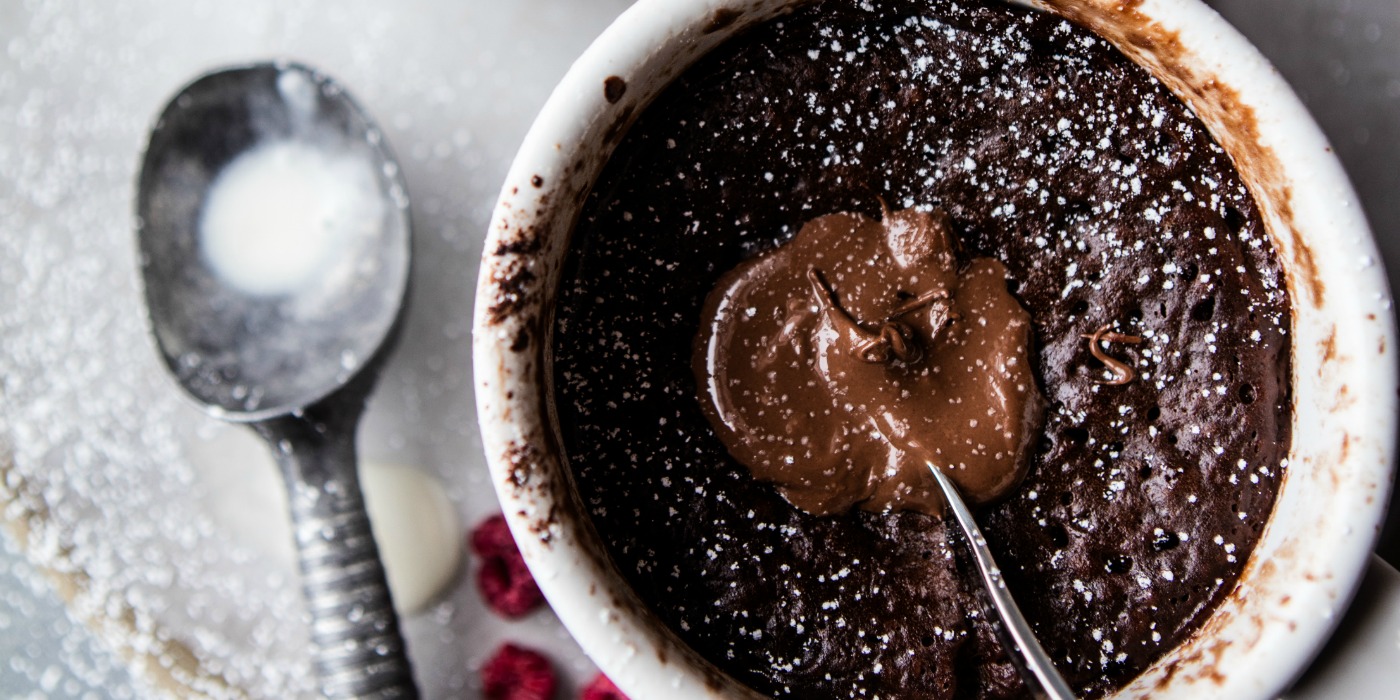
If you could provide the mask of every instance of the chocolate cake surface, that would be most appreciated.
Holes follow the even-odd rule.
[[[722,669],[766,695],[807,698],[1003,698],[1027,694],[983,613],[970,560],[942,520],[906,510],[808,515],[730,456],[703,413],[691,362],[706,297],[729,269],[786,241],[816,217],[845,212],[878,218],[883,208],[938,207],[948,213],[964,254],[1001,261],[1012,293],[1030,314],[1033,370],[1047,407],[1023,483],[977,514],[1013,593],[1071,687],[1091,697],[1121,686],[1193,632],[1232,588],[1271,511],[1288,455],[1290,410],[1289,303],[1282,270],[1255,206],[1229,159],[1180,100],[1103,40],[1058,18],[993,2],[833,2],[817,2],[730,40],[685,73],[640,116],[606,166],[577,225],[555,312],[552,379],[562,444],[586,507],[620,571],[666,625]],[[1141,343],[1110,343],[1096,355],[1085,338],[1106,326]]]

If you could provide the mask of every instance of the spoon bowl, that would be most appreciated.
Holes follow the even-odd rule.
[[[196,400],[226,419],[250,422],[285,414],[326,397],[366,365],[393,331],[409,281],[410,227],[405,189],[395,162],[375,125],[338,84],[301,65],[266,63],[208,73],[188,85],[167,105],[152,133],[140,176],[137,209],[141,263],[153,332],[165,363],[182,387]],[[379,215],[379,221],[330,256],[324,270],[285,292],[230,283],[200,234],[209,232],[210,194],[224,173],[256,148],[287,143],[335,155],[334,167],[363,165],[366,171],[353,173],[375,199],[356,203],[358,210]],[[307,248],[331,243],[279,240],[266,257],[233,262],[244,267],[328,254]],[[255,224],[278,213],[251,210],[233,213]],[[234,246],[269,242],[267,233],[254,240],[233,242]]]
[[[287,487],[304,594],[311,622],[312,660],[326,698],[414,698],[417,692],[359,485],[353,436],[368,395],[399,327],[408,285],[411,254],[408,203],[397,165],[372,121],[334,81],[301,65],[264,63],[209,73],[187,86],[167,105],[152,132],[143,163],[137,196],[137,236],[151,331],[166,366],[186,393],[214,416],[248,424],[271,446]]]

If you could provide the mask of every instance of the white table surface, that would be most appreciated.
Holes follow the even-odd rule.
[[[143,335],[130,217],[133,182],[149,121],[174,89],[205,69],[269,57],[292,58],[322,68],[344,83],[378,120],[398,153],[414,203],[416,294],[399,351],[386,372],[361,432],[361,449],[372,460],[404,462],[440,475],[466,523],[474,523],[498,509],[484,473],[470,386],[470,306],[482,238],[500,181],[533,115],[572,60],[628,4],[624,0],[0,0],[0,425],[21,426],[18,435],[0,432],[0,456],[10,441],[21,471],[48,464],[68,475],[89,475],[92,492],[71,488],[109,529],[125,529],[134,549],[106,552],[92,561],[128,563],[137,583],[153,586],[173,577],[255,598],[245,640],[207,637],[208,649],[232,649],[265,667],[229,671],[289,679],[296,662],[274,655],[266,660],[247,647],[266,639],[262,653],[296,645],[296,586],[288,586],[289,566],[254,535],[233,542],[227,552],[199,550],[226,523],[209,504],[229,504],[228,483],[194,464],[249,456],[242,438],[209,421],[176,398]],[[1400,269],[1400,2],[1396,0],[1212,0],[1211,3],[1267,53],[1309,104],[1352,174],[1394,277]],[[41,551],[21,552],[12,537],[0,536],[0,696],[13,698],[135,698],[153,693],[82,624],[74,621],[34,561],[48,561]],[[547,610],[514,624],[482,610],[467,575],[429,612],[405,621],[425,694],[429,699],[478,695],[475,672],[485,655],[507,639],[547,650],[567,681],[560,697],[570,697],[595,671]],[[1335,647],[1289,697],[1358,697],[1400,682],[1400,574],[1377,568],[1347,619]],[[188,504],[152,500],[130,519],[121,501],[103,498],[165,472],[175,481],[152,491],[197,494]],[[157,610],[152,618],[210,626],[221,600],[203,603],[204,618]],[[1379,550],[1393,562],[1400,561],[1400,533],[1391,533]],[[188,517],[194,543],[160,525]],[[180,556],[209,563],[205,567],[185,567]],[[40,483],[48,496],[70,492]],[[254,507],[258,493],[235,494]],[[227,566],[238,574],[211,580]]]

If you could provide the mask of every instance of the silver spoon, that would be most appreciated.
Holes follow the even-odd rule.
[[[335,82],[301,65],[265,63],[210,72],[185,87],[167,105],[149,137],[137,191],[137,237],[151,330],[165,363],[182,388],[212,415],[248,425],[270,444],[286,481],[305,598],[310,615],[313,659],[322,692],[329,698],[415,698],[417,692],[358,482],[354,434],[368,394],[399,327],[408,285],[411,254],[408,203],[395,161],[369,118]],[[272,293],[231,284],[202,244],[201,223],[211,187],[223,168],[254,147],[271,143],[293,143],[366,160],[361,182],[373,182],[374,210],[383,215],[360,228],[352,261],[329,274],[316,268],[298,290]],[[275,242],[291,249],[306,243],[286,237]]]
[[[961,528],[972,552],[982,581],[1001,623],[1000,627],[1012,659],[1034,694],[1039,686],[1040,696],[1056,700],[1073,700],[1075,696],[1035,637],[1030,627],[1007,589],[1002,575],[973,516],[952,481],[936,466],[930,463],[929,467],[942,491],[956,521]],[[1034,683],[1028,681],[1034,677]]]

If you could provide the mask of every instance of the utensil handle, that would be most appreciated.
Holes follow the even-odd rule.
[[[322,693],[330,700],[412,698],[419,697],[358,481],[354,433],[359,411],[357,406],[349,416],[290,416],[265,421],[254,426],[272,447],[286,480],[305,600],[310,615],[313,659]]]
[[[1076,696],[1055,668],[1048,655],[1040,644],[1006,587],[1004,577],[969,509],[952,482],[938,467],[930,464],[929,468],[937,481],[959,526],[963,530],[992,603],[1002,624],[1004,635],[1012,647],[1008,651],[1014,663],[1022,667],[1023,675],[1030,674],[1039,684],[1041,694],[1051,700],[1073,700]]]

